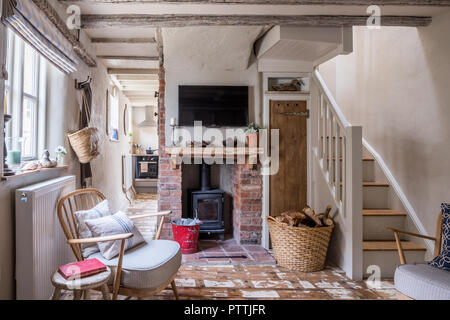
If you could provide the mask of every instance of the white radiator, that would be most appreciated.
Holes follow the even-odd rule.
[[[51,277],[58,266],[69,262],[73,259],[71,254],[57,216],[57,203],[61,196],[73,191],[76,185],[75,176],[65,176],[22,188],[16,190],[16,275],[16,298],[21,300],[26,299],[48,299],[52,296],[53,287],[51,283]]]

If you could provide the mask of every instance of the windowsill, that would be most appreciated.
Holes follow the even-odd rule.
[[[14,175],[8,176],[1,176],[1,180],[3,181],[10,180],[21,177],[32,175],[38,173],[51,171],[64,170],[68,168],[68,165],[64,165],[64,166],[55,167],[51,168],[42,168],[34,170],[27,171],[23,171]]]

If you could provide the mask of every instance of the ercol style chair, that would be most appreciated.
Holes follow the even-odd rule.
[[[163,225],[164,219],[172,211],[139,214],[128,217],[132,220],[157,216],[160,220],[155,239],[150,241],[146,239],[146,243],[124,251],[125,241],[134,234],[128,233],[91,238],[79,238],[74,213],[79,210],[89,210],[107,198],[99,190],[92,188],[88,188],[71,192],[60,199],[57,208],[58,217],[68,242],[78,262],[90,258],[96,258],[111,268],[114,274],[114,281],[108,285],[112,288],[114,301],[119,294],[129,297],[146,298],[151,296],[166,288],[170,283],[176,299],[178,299],[178,294],[174,279],[181,264],[181,251],[177,242],[167,240],[159,240]],[[108,260],[104,259],[100,252],[93,254],[88,257],[83,257],[80,245],[83,244],[103,242],[121,239],[121,248],[118,257]]]
[[[435,257],[441,253],[442,241],[442,221],[443,217],[442,212],[439,212],[435,237],[428,236],[392,228],[386,228],[394,233],[395,238],[400,259],[400,264],[395,271],[394,280],[395,286],[397,290],[411,298],[416,299],[450,299],[450,272],[425,264],[407,264],[404,252],[401,243],[399,234],[403,234],[428,240],[435,241],[434,254]]]

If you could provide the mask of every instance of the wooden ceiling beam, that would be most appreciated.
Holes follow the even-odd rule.
[[[108,68],[107,73],[113,75],[157,75],[159,70],[157,69],[150,69],[122,68]]]
[[[97,58],[103,59],[116,60],[130,60],[149,61],[158,61],[159,59],[159,57],[155,56],[125,56],[105,55],[97,55]]]
[[[158,82],[158,76],[156,75],[128,75],[124,74],[126,75],[117,75],[117,79],[120,81],[154,81]]]
[[[91,41],[92,43],[107,44],[118,44],[116,43],[123,44],[149,44],[156,43],[156,42],[155,38],[92,38]]]
[[[135,86],[144,85],[155,86],[159,85],[159,81],[157,80],[147,80],[145,81],[141,80],[135,81],[137,80],[118,80],[122,85],[127,86]]]
[[[154,4],[224,4],[247,5],[321,5],[319,6],[328,5],[340,5],[344,6],[355,5],[359,6],[378,5],[390,5],[413,6],[450,6],[450,0],[373,0],[369,1],[365,0],[275,0],[202,0],[131,0],[60,0],[60,2],[87,3],[99,3],[118,4],[122,3],[131,4],[141,3]]]
[[[105,15],[91,14],[81,16],[82,27],[91,29],[95,28],[116,27],[174,27],[197,26],[232,26],[249,25],[254,26],[277,25],[289,26],[322,27],[359,26],[367,25],[368,16],[330,15],[283,15],[279,16],[273,15],[175,15],[119,14]],[[427,26],[431,23],[432,17],[414,16],[381,16],[381,25],[386,26],[401,26],[416,27]]]

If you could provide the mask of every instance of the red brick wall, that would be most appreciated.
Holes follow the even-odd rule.
[[[233,186],[233,236],[236,241],[242,244],[261,244],[262,218],[261,220],[262,206],[262,179],[259,168],[255,168],[254,170],[249,170],[247,165],[239,164],[234,165]]]
[[[158,109],[159,121],[158,125],[159,145],[159,169],[158,190],[159,210],[171,210],[172,212],[171,216],[167,218],[161,235],[161,239],[172,239],[172,231],[170,221],[181,218],[182,212],[182,186],[181,181],[182,177],[181,166],[177,169],[171,169],[170,161],[170,157],[165,151],[166,142],[165,135],[165,71],[162,65],[159,70],[159,98]]]

